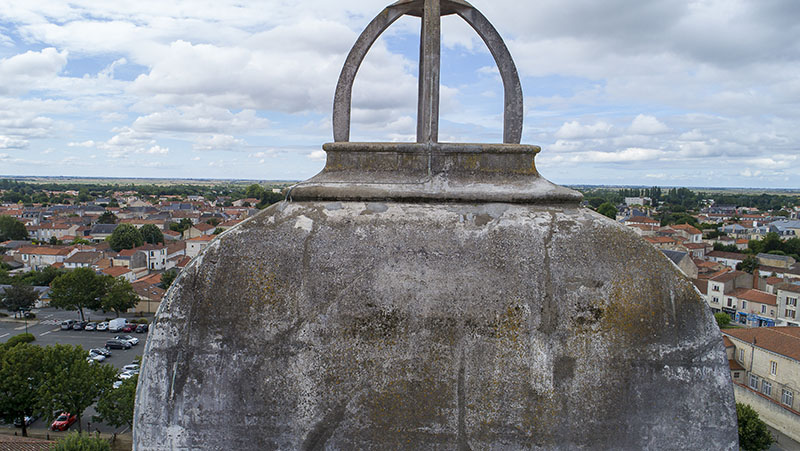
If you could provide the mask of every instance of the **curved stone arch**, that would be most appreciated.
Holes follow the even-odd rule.
[[[444,3],[470,25],[486,44],[498,67],[504,87],[504,131],[503,142],[509,144],[519,144],[521,140],[524,106],[521,85],[516,67],[509,51],[502,38],[489,20],[472,5],[462,0],[445,0]],[[372,45],[389,26],[405,14],[412,14],[418,10],[420,1],[407,1],[396,3],[387,7],[377,16],[370,23],[360,35],[347,57],[338,81],[334,100],[333,119],[334,142],[349,142],[352,101],[352,89],[356,74]]]
[[[338,81],[334,99],[333,120],[334,142],[349,142],[350,129],[352,94],[352,89],[356,74],[366,55],[373,44],[388,27],[398,19],[412,10],[415,6],[411,3],[400,5],[392,5],[387,7],[371,21],[361,34],[347,56]]]
[[[511,55],[501,36],[485,16],[473,6],[457,8],[456,13],[471,26],[486,44],[498,67],[504,87],[504,131],[503,142],[509,144],[519,144],[521,139],[524,111],[523,95],[520,81],[516,67]]]

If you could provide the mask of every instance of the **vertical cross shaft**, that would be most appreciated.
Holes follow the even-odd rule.
[[[441,17],[440,0],[424,0],[420,42],[420,51],[417,136],[417,143],[433,143],[438,142],[440,64],[440,43]]]

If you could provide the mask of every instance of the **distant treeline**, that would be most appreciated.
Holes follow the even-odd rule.
[[[737,194],[697,192],[687,188],[670,188],[665,190],[659,187],[649,188],[630,188],[616,189],[594,188],[581,190],[589,204],[595,208],[604,203],[609,202],[616,205],[623,203],[626,197],[651,197],[653,207],[663,203],[662,208],[675,212],[696,211],[702,208],[704,200],[713,200],[715,204],[742,207],[756,208],[762,211],[775,211],[800,205],[800,197],[780,194]]]
[[[208,200],[214,201],[217,197],[224,196],[229,197],[234,200],[250,197],[256,197],[260,200],[270,201],[279,196],[271,192],[273,187],[282,188],[288,184],[271,185],[264,187],[257,184],[248,186],[240,185],[221,185],[209,186],[185,184],[166,185],[102,184],[66,183],[34,183],[22,182],[14,180],[2,179],[0,183],[0,190],[5,191],[0,198],[5,202],[16,203],[21,202],[27,205],[35,203],[44,204],[71,204],[77,202],[83,202],[92,201],[98,198],[111,197],[115,191],[132,191],[143,197],[179,196],[183,198],[190,196],[202,196]],[[66,191],[74,191],[79,192],[77,196],[62,193]],[[61,193],[50,195],[46,191],[56,191]],[[112,199],[108,205],[115,206],[116,202]],[[253,187],[262,188],[255,191]]]

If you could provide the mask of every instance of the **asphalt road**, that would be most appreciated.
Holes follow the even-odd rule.
[[[81,345],[87,351],[92,348],[101,348],[105,346],[106,341],[117,335],[130,335],[139,339],[139,344],[128,350],[111,350],[112,355],[103,362],[109,364],[119,369],[126,365],[134,362],[135,357],[142,355],[147,334],[98,332],[94,331],[61,331],[60,326],[61,321],[69,319],[79,320],[81,315],[76,311],[68,311],[51,308],[34,310],[38,318],[25,320],[13,320],[13,315],[6,318],[0,318],[0,343],[5,342],[15,335],[27,332],[33,334],[36,340],[32,343],[41,346],[57,344]],[[116,316],[100,312],[84,311],[88,321],[102,321]],[[115,428],[102,424],[91,423],[91,431],[98,429],[103,432],[122,432],[124,428]],[[83,413],[83,426],[86,431],[87,423],[96,413],[92,406]],[[41,419],[36,421],[29,427],[45,429],[49,426]],[[15,429],[13,425],[0,425],[1,428]],[[71,430],[77,430],[77,424],[72,426]],[[153,320],[151,315],[148,320]]]

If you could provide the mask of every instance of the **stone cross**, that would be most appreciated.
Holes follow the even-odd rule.
[[[469,24],[485,42],[496,62],[504,85],[504,133],[503,142],[509,144],[519,144],[521,139],[523,116],[523,102],[521,86],[515,64],[502,38],[486,17],[465,0],[400,0],[384,9],[364,30],[349,53],[339,78],[335,95],[333,116],[334,142],[349,142],[352,93],[352,87],[357,72],[371,46],[392,23],[405,14],[422,17],[420,48],[419,81],[417,125],[417,143],[438,143],[440,69],[440,48],[441,15],[457,14]]]

